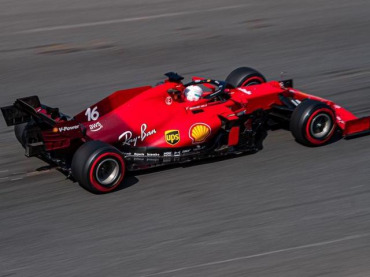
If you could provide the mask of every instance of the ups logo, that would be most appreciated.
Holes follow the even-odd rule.
[[[173,145],[177,144],[180,140],[180,134],[178,130],[167,130],[169,131],[165,131],[165,139],[168,144]]]

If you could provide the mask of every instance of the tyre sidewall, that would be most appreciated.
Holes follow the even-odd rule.
[[[310,100],[306,100],[299,105],[293,113],[291,118],[290,127],[293,135],[297,140],[299,142],[305,145],[312,146],[320,146],[325,144],[330,141],[334,134],[337,126],[334,112],[329,106],[324,103],[318,101]],[[321,113],[325,114],[329,116],[331,120],[331,125],[330,130],[326,136],[320,139],[314,137],[311,133],[311,124],[314,118]]]
[[[17,139],[22,146],[24,148],[25,148],[27,140],[26,139],[26,130],[29,125],[28,121],[27,123],[23,123],[15,125],[14,128],[14,132]]]
[[[113,149],[107,148],[106,149],[98,150],[94,154],[86,163],[86,167],[85,169],[87,173],[88,183],[91,188],[96,192],[100,193],[104,193],[112,191],[117,188],[117,187],[122,181],[124,176],[125,170],[125,164],[122,156]],[[100,184],[96,177],[96,173],[97,165],[105,159],[112,158],[118,162],[120,175],[114,182],[111,186],[108,187]]]
[[[261,84],[266,82],[265,78],[261,73],[256,70],[252,68],[246,67],[241,67],[234,70],[227,76],[226,81],[229,85],[235,88],[238,87],[253,85]]]
[[[326,107],[322,107],[312,112],[310,116],[307,119],[305,131],[305,136],[308,141],[313,145],[317,145],[318,146],[326,143],[330,140],[334,133],[336,125],[335,121],[335,117],[333,112],[330,108]],[[311,125],[315,117],[319,115],[320,114],[325,114],[329,116],[331,120],[332,124],[331,125],[330,130],[326,136],[321,139],[315,138],[311,132]]]
[[[254,85],[261,84],[265,82],[265,80],[262,76],[256,75],[249,75],[251,76],[246,76],[241,82],[242,84],[240,85],[241,87]]]
[[[123,158],[121,154],[117,149],[110,145],[99,141],[90,141],[82,145],[75,153],[73,157],[71,167],[73,176],[75,180],[79,182],[81,186],[90,191],[96,193],[106,193],[112,191],[117,188],[122,181],[124,177],[125,173],[125,163]],[[97,164],[103,159],[108,157],[113,158],[119,163],[120,169],[120,176],[113,186],[109,187],[104,186],[98,183],[94,176]]]

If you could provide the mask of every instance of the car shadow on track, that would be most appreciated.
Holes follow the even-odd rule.
[[[247,153],[233,154],[222,156],[203,158],[203,159],[188,161],[186,162],[176,163],[165,165],[161,165],[161,166],[144,169],[137,170],[128,172],[126,176],[139,176],[149,174],[156,172],[171,170],[177,168],[187,168],[201,165],[206,164],[210,164],[219,162],[227,160],[230,160],[242,157],[251,155],[257,153],[255,152],[253,153],[249,152]]]
[[[138,183],[140,181],[136,177],[130,174],[127,174],[124,179],[123,182],[112,192],[115,192],[127,189],[132,186]]]
[[[318,146],[306,145],[302,144],[296,140],[294,141],[297,143],[306,147],[311,148],[324,147],[331,144],[335,143],[343,139],[343,135],[342,131],[338,130],[337,130],[333,136],[329,141],[322,145]]]
[[[210,157],[202,159],[173,164],[164,165],[150,168],[127,172],[125,179],[121,185],[115,190],[118,191],[128,188],[134,185],[140,181],[135,177],[138,176],[145,175],[163,171],[165,174],[165,171],[174,169],[179,168],[186,168],[208,164],[216,163],[221,161],[230,160],[247,156],[255,154],[263,149],[263,145],[261,150],[254,152],[249,152],[237,154],[233,154],[215,157]],[[338,130],[333,136],[331,140],[326,143],[323,147],[337,142],[343,138],[342,132]],[[318,147],[316,146],[303,146],[306,147]],[[296,141],[296,143],[300,143]]]
[[[249,152],[237,154],[232,154],[214,157],[211,157],[195,160],[178,163],[169,164],[165,165],[132,171],[127,171],[125,177],[123,181],[114,191],[119,191],[127,189],[133,186],[139,182],[139,180],[136,176],[151,174],[157,172],[166,171],[178,168],[187,168],[206,164],[210,164],[243,157],[251,155],[263,150],[263,145],[259,151],[253,152]],[[67,172],[62,170],[54,165],[46,165],[35,170],[38,171],[45,171],[54,168],[63,174],[74,183],[79,183],[70,176],[68,176]],[[343,138],[342,133],[338,131],[329,142],[324,145],[328,145],[337,142]],[[304,146],[307,147],[316,147],[314,146]]]

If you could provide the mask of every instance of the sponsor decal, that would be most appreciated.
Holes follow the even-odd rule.
[[[138,141],[142,142],[148,137],[154,134],[156,134],[156,130],[154,129],[147,131],[147,126],[145,123],[141,125],[141,132],[139,136],[136,136],[134,137],[132,132],[130,131],[126,131],[119,136],[118,140],[120,141],[122,140],[123,145],[133,146],[135,147],[136,146]]]
[[[192,125],[189,130],[189,136],[192,140],[194,144],[201,143],[205,142],[205,141],[209,136],[211,134],[211,130],[210,126],[204,123],[196,123]]]
[[[182,154],[186,154],[190,153],[191,149],[185,149],[187,150],[182,150]]]
[[[342,124],[344,124],[345,123],[340,116],[336,116],[337,121]]]
[[[195,150],[199,150],[198,151],[203,149],[206,147],[204,146],[196,145],[196,146]]]
[[[160,157],[160,154],[158,153],[147,153],[147,157]]]
[[[94,121],[98,119],[100,115],[97,109],[98,108],[96,105],[95,107],[91,109],[92,108],[88,108],[85,113],[85,114],[87,117],[88,121]]]
[[[158,161],[160,157],[160,154],[158,153],[148,153],[146,154],[147,158],[147,161]]]
[[[252,93],[252,92],[244,88],[238,88],[238,90],[246,94],[251,95]]]
[[[181,156],[181,152],[179,151],[175,151],[174,153],[174,157],[177,157]]]
[[[166,131],[165,132],[165,139],[168,144],[173,145],[177,144],[180,140],[180,134],[179,130],[168,130]]]
[[[163,152],[163,162],[171,162],[172,158],[172,152]]]
[[[207,104],[202,104],[204,105],[200,105],[191,107],[187,107],[187,109],[192,110],[202,108],[207,107]]]
[[[95,122],[97,123],[94,123],[90,125],[89,126],[90,131],[95,132],[96,132],[102,129],[103,127],[103,125],[99,122]]]
[[[133,153],[134,159],[134,161],[144,161],[145,154],[143,153]]]
[[[75,130],[79,129],[79,125],[74,125],[76,126],[68,126],[60,127],[58,128],[59,132],[62,132]]]
[[[121,153],[126,157],[129,158],[133,157],[134,158],[140,158],[157,159],[161,157],[162,156],[158,153],[150,153],[136,152],[130,153],[132,152],[125,152]]]
[[[169,97],[166,97],[165,102],[167,105],[171,105],[173,102],[173,100],[171,96],[167,96]]]

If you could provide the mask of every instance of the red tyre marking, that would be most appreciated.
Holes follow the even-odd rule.
[[[321,145],[325,143],[330,140],[333,135],[336,128],[336,123],[333,111],[331,109],[327,108],[323,108],[316,110],[309,118],[306,125],[305,131],[305,135],[308,141],[313,144],[316,145]],[[315,138],[311,135],[310,130],[310,126],[312,121],[316,115],[323,112],[327,114],[331,117],[333,125],[331,130],[327,136],[327,137],[321,140]]]
[[[98,190],[100,192],[108,192],[114,190],[121,182],[124,176],[125,172],[125,163],[121,155],[118,154],[113,152],[108,152],[98,156],[98,157],[93,163],[90,169],[90,173],[89,175],[90,181],[94,188]],[[95,167],[98,163],[100,161],[107,156],[112,156],[117,159],[121,166],[121,175],[119,179],[116,182],[114,186],[108,188],[103,186],[98,183],[95,177],[94,171]]]
[[[256,76],[254,76],[247,79],[247,80],[243,82],[241,86],[247,86],[248,83],[252,81],[258,81],[259,83],[263,83],[265,82],[263,78]]]

